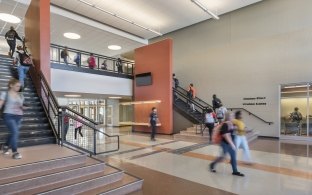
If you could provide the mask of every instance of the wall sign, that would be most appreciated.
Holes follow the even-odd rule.
[[[243,102],[242,105],[249,105],[247,106],[251,105],[262,106],[267,105],[266,101],[266,97],[245,97],[247,98],[243,98]]]

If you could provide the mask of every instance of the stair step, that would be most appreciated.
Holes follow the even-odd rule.
[[[38,188],[40,188],[45,187],[45,191],[48,186],[54,186],[58,184],[64,185],[64,182],[68,181],[68,180],[72,182],[73,179],[80,178],[102,172],[104,168],[105,163],[98,163],[96,164],[83,166],[75,169],[67,170],[46,175],[36,177],[28,179],[0,185],[0,194],[15,193],[19,193],[27,194],[27,191],[37,191],[34,193],[38,193]]]
[[[54,144],[56,143],[56,139],[55,136],[44,136],[46,137],[41,137],[27,138],[19,139],[18,144],[19,147],[23,147],[39,145],[48,144]]]
[[[25,130],[19,131],[19,138],[21,139],[25,138],[29,138],[34,139],[36,137],[49,137],[54,136],[52,131],[51,129],[47,129],[45,130]],[[4,143],[6,140],[9,134],[9,131],[3,132],[3,130],[0,134],[0,142]]]
[[[49,124],[47,123],[39,123],[41,124],[35,123],[25,123],[24,125],[22,121],[22,124],[21,129],[30,128],[42,128],[49,127]],[[4,124],[0,124],[0,129],[6,128],[6,125]]]
[[[42,161],[26,164],[16,166],[8,167],[0,169],[0,178],[1,180],[9,178],[18,177],[22,175],[25,175],[34,173],[48,170],[58,168],[65,167],[71,165],[81,164],[85,162],[87,157],[83,154],[77,154],[79,155],[74,155],[72,156],[54,159],[50,160]]]
[[[79,163],[71,164],[65,165],[67,166],[53,168],[45,170],[38,172],[31,173],[14,177],[2,179],[0,179],[0,185],[14,182],[19,181],[30,179],[37,177],[43,176],[51,174],[58,172],[62,172],[68,170],[79,168],[81,168],[81,167],[95,164],[99,163],[98,161],[91,158],[86,158],[86,162],[82,161]]]
[[[102,186],[116,182],[120,180],[121,180],[124,175],[123,171],[118,170],[111,167],[107,167],[103,172],[96,174],[91,174],[87,176],[78,178],[73,180],[70,180],[61,184],[49,187],[53,189],[48,190],[47,187],[43,188],[42,191],[33,191],[30,193],[34,194],[32,193],[43,195],[55,195],[78,194],[82,192],[92,190],[90,189],[98,188]]]
[[[122,194],[128,194],[139,190],[142,188],[143,180],[141,179],[139,179],[127,174],[125,174],[123,178],[119,181],[103,186],[90,190],[80,193],[78,194],[81,195],[99,194],[103,195]]]

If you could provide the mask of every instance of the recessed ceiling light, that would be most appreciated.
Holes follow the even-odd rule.
[[[64,35],[64,37],[71,39],[80,39],[81,37],[79,34],[67,32],[67,33],[62,34]]]
[[[66,95],[63,96],[67,97],[81,97],[81,95],[77,94],[70,94]]]
[[[13,15],[4,13],[0,13],[0,20],[2,20],[6,22],[13,23],[20,23],[21,21],[21,19]]]
[[[121,48],[121,46],[115,45],[110,45],[109,44],[108,49],[113,50],[120,50]]]

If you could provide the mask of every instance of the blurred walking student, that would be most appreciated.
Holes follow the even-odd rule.
[[[209,133],[209,141],[212,142],[212,133],[215,123],[216,119],[216,115],[215,114],[211,108],[208,108],[206,113],[205,116],[205,124],[208,129]]]
[[[193,101],[193,98],[194,100],[196,96],[195,95],[196,92],[194,91],[196,91],[194,87],[193,83],[190,83],[189,87],[187,91],[188,101],[188,105],[189,103],[192,112],[193,112],[197,111],[195,109],[195,107],[192,101]]]
[[[21,85],[21,89],[22,91],[25,86],[25,81],[26,75],[29,70],[30,66],[33,66],[33,64],[32,60],[31,55],[28,54],[24,51],[22,46],[20,45],[17,46],[17,50],[16,52],[13,56],[13,65],[15,65],[17,66],[19,81]]]
[[[5,39],[6,39],[9,46],[9,56],[12,58],[14,54],[16,45],[16,39],[21,40],[19,41],[23,41],[19,36],[17,32],[15,30],[13,26],[11,26],[9,31],[5,33]]]
[[[106,61],[105,59],[101,65],[101,69],[106,70],[107,70],[107,60]]]
[[[22,155],[18,153],[17,148],[18,150],[18,140],[20,127],[23,114],[23,109],[26,107],[23,107],[24,99],[24,98],[18,91],[20,90],[21,86],[20,82],[16,79],[11,79],[8,84],[8,91],[6,92],[2,92],[1,96],[0,97],[0,108],[3,109],[3,119],[5,123],[9,130],[9,135],[6,143],[2,146],[3,154],[7,155],[11,154],[9,152],[9,148],[11,148],[13,153],[12,158],[15,159],[21,159]]]
[[[75,120],[75,128],[74,137],[76,141],[77,137],[77,132],[79,132],[80,136],[83,137],[83,135],[81,131],[82,131],[82,128],[83,124],[77,120],[76,122]],[[79,115],[78,118],[82,120],[82,119]]]
[[[236,151],[236,147],[234,143],[234,126],[231,121],[233,120],[233,117],[231,113],[227,112],[225,115],[225,121],[222,125],[220,131],[221,137],[222,135],[222,140],[220,144],[223,151],[223,154],[219,157],[214,160],[209,166],[211,172],[216,172],[215,168],[216,164],[224,160],[225,157],[227,153],[229,153],[231,158],[230,162],[232,167],[232,175],[239,176],[245,176],[237,170]]]
[[[224,104],[220,103],[220,107],[216,109],[216,115],[219,123],[223,122],[224,120],[225,112],[226,114],[227,110],[223,105]]]
[[[222,102],[221,101],[219,98],[217,98],[216,94],[213,94],[213,101],[212,99],[213,110],[216,111],[216,109],[220,107]]]
[[[96,60],[93,53],[91,53],[89,58],[88,59],[88,65],[90,69],[94,69],[96,66]]]
[[[81,62],[80,58],[80,54],[78,53],[77,52],[74,58],[74,61],[79,68],[80,66],[80,60]]]
[[[179,86],[179,81],[175,76],[175,74],[173,74],[173,81],[172,85],[173,83],[173,87],[176,91]],[[178,99],[177,94],[174,90],[173,94],[173,98],[175,98],[172,100],[176,101]]]
[[[69,59],[68,47],[65,47],[64,50],[61,51],[61,57],[64,61],[65,64],[68,65],[68,57]]]
[[[118,58],[116,64],[118,72],[119,73],[123,73],[123,69],[122,62],[120,58]]]
[[[232,120],[233,124],[238,128],[236,128],[235,145],[238,150],[241,147],[243,150],[243,159],[246,164],[252,164],[250,156],[250,153],[248,143],[246,136],[246,128],[244,123],[242,120],[242,115],[241,111],[237,111],[236,113],[235,111],[235,119]]]
[[[63,121],[64,119],[64,138],[63,136],[64,140],[66,140],[66,136],[68,132],[69,126],[69,117],[66,115],[65,114]]]
[[[153,106],[152,111],[150,114],[149,123],[149,127],[150,125],[152,129],[150,130],[152,130],[151,133],[151,141],[156,141],[155,138],[156,130],[156,126],[157,122],[159,122],[158,116],[157,114],[157,110],[155,106],[154,108]]]

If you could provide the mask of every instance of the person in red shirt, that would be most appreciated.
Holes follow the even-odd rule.
[[[88,59],[88,65],[90,69],[94,69],[96,66],[96,61],[93,53],[91,53],[89,58]]]
[[[188,104],[189,104],[192,111],[194,112],[196,111],[193,103],[192,102],[194,98],[195,100],[196,95],[195,97],[196,91],[194,87],[193,83],[190,83],[187,94],[189,99],[188,100]]]

